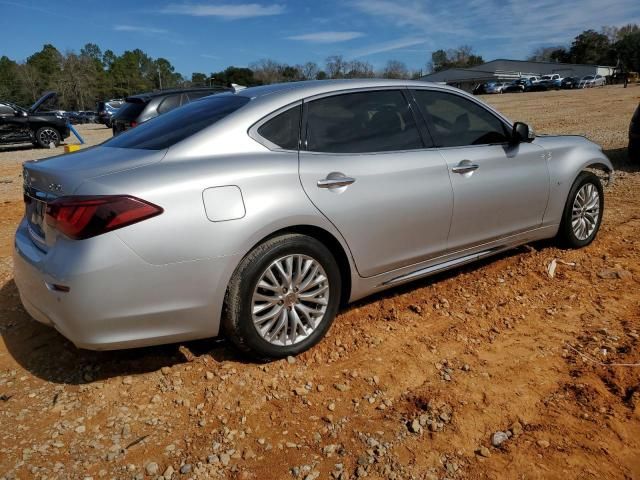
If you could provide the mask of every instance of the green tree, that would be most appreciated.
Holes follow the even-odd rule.
[[[615,59],[608,36],[602,33],[599,33],[593,30],[587,30],[576,36],[571,46],[569,53],[572,63],[587,64],[611,64]]]
[[[482,56],[474,54],[472,46],[463,45],[457,48],[445,51],[441,49],[433,52],[431,56],[431,61],[429,65],[431,71],[435,72],[451,68],[468,68],[474,66],[481,65],[484,61]]]
[[[211,76],[215,85],[229,86],[233,83],[245,86],[253,86],[261,84],[254,76],[254,72],[248,68],[244,68],[231,66],[224,70],[225,71],[211,73]]]
[[[208,78],[206,74],[198,72],[193,72],[191,78],[191,84],[194,86],[207,86],[208,84]]]
[[[627,71],[631,71],[640,72],[640,30],[625,35],[625,36],[615,44],[615,50],[622,64],[623,68]]]

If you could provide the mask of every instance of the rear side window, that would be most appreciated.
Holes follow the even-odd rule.
[[[419,149],[424,147],[412,113],[401,91],[397,90],[376,91],[342,94],[313,101],[308,104],[307,131],[307,150],[316,152],[339,153],[367,153]]]
[[[503,143],[509,141],[509,133],[504,123],[490,111],[478,104],[461,96],[444,92],[421,90],[415,90],[414,94],[417,102],[427,117],[430,129],[438,146],[443,147],[451,147]]]
[[[272,143],[285,150],[298,150],[301,116],[301,105],[289,109],[271,119],[258,128],[258,134]]]
[[[196,102],[191,103],[181,108],[155,118],[152,122],[146,122],[134,129],[129,130],[107,141],[102,145],[107,147],[141,149],[158,150],[167,148],[185,139],[231,114],[249,102],[249,98],[231,94],[227,95],[223,94]]]
[[[140,114],[144,109],[147,103],[145,102],[126,102],[117,112],[115,115],[116,119],[131,121],[136,120]]]
[[[196,92],[189,92],[184,95],[187,97],[187,101],[189,102],[202,98],[206,96],[212,95],[217,92],[209,91],[200,91]]]
[[[180,106],[180,100],[181,94],[177,94],[175,95],[170,95],[163,99],[159,105],[157,109],[158,113],[163,114]]]

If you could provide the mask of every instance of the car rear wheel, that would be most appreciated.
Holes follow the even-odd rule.
[[[59,132],[55,128],[46,126],[38,129],[35,134],[35,141],[37,145],[43,148],[48,148],[53,143],[56,147],[60,145],[61,137]]]
[[[604,201],[603,188],[599,178],[594,173],[584,171],[580,174],[573,185],[566,203],[559,233],[559,240],[566,246],[572,248],[581,248],[591,243],[596,236],[600,226],[604,209]]]
[[[314,238],[298,234],[289,234],[270,239],[257,247],[244,258],[236,270],[230,282],[225,299],[222,326],[225,334],[240,350],[264,359],[279,358],[300,353],[310,348],[322,339],[332,324],[340,304],[341,278],[337,263],[330,251],[320,242]]]

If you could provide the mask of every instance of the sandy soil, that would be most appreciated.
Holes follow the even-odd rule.
[[[12,277],[11,249],[13,230],[22,214],[20,162],[52,153],[46,150],[0,148],[0,334],[0,478],[233,478],[238,479],[395,478],[640,479],[640,202],[640,173],[624,162],[628,121],[640,98],[640,88],[611,87],[579,91],[500,95],[484,98],[514,119],[530,122],[538,132],[581,133],[600,143],[618,166],[615,186],[607,188],[605,218],[597,241],[580,251],[560,250],[550,243],[527,246],[488,261],[366,299],[341,312],[324,342],[296,359],[260,364],[249,362],[221,340],[107,353],[79,351],[54,331],[31,320],[22,309]],[[80,127],[90,144],[109,136],[104,126]],[[510,437],[498,447],[491,446],[496,431]],[[555,258],[557,266],[554,278],[548,276],[547,267]]]

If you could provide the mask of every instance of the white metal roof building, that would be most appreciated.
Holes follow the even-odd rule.
[[[468,68],[454,68],[432,73],[422,77],[421,80],[453,85],[466,90],[470,90],[479,83],[495,81],[510,81],[523,77],[538,76],[557,73],[564,77],[577,77],[581,78],[588,75],[601,75],[606,77],[614,75],[616,68],[609,66],[547,62],[539,62],[501,59],[497,59],[477,66]]]

